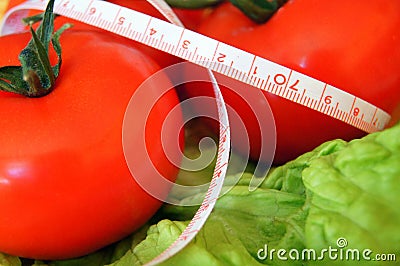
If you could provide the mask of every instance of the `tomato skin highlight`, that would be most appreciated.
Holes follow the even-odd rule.
[[[362,1],[342,1],[338,2],[313,0],[293,0],[285,4],[267,23],[259,25],[254,23],[229,3],[221,4],[198,29],[198,32],[275,62],[325,82],[363,99],[390,113],[400,101],[398,90],[400,86],[400,33],[398,29],[400,25],[400,1],[370,1],[367,5]],[[265,92],[266,97],[274,115],[277,132],[277,144],[274,162],[280,164],[292,159],[328,140],[339,138],[349,140],[360,137],[366,133],[338,120],[285,99]],[[250,156],[254,159],[258,159],[260,138],[252,133],[258,129],[257,121],[250,119],[242,101],[232,98],[224,89],[223,94],[227,104],[233,107],[244,120],[252,147]],[[255,96],[250,106],[257,114],[266,111]],[[193,97],[203,93],[204,88],[197,92],[195,88],[188,86],[186,95]],[[235,129],[232,128],[233,145],[242,150],[247,147],[241,147],[240,140],[242,136],[238,137],[235,145]]]
[[[121,239],[141,227],[163,203],[142,190],[130,173],[125,160],[122,143],[122,127],[125,110],[132,95],[143,81],[161,68],[153,60],[134,48],[115,40],[114,35],[96,32],[69,30],[62,35],[63,63],[54,91],[44,97],[32,99],[0,91],[0,112],[3,116],[0,123],[1,132],[0,137],[0,208],[3,214],[0,218],[0,251],[13,255],[37,259],[62,259],[82,256]],[[174,141],[161,144],[160,134],[166,114],[180,102],[174,90],[169,90],[154,106],[147,120],[146,129],[146,152],[137,148],[138,158],[143,158],[144,162],[137,162],[138,167],[145,164],[147,153],[154,164],[154,169],[146,169],[149,180],[156,176],[155,168],[165,177],[173,182],[179,169],[170,163],[160,148],[164,145],[175,145],[178,157],[183,146],[183,136],[179,139],[180,143],[176,146],[176,134]],[[0,65],[18,65],[17,55],[30,39],[30,34],[16,34],[0,38]],[[155,86],[148,94],[158,95],[161,91]],[[175,118],[177,128],[181,124],[181,117],[177,114]],[[167,196],[169,187],[161,187]],[[137,132],[145,128],[137,125]]]

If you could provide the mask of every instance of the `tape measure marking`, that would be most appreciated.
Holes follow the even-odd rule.
[[[212,70],[282,97],[328,115],[352,125],[367,132],[372,132],[383,129],[391,118],[387,113],[363,100],[323,82],[247,52],[197,33],[144,14],[105,1],[93,0],[89,2],[77,0],[60,0],[54,9],[57,13],[118,34],[187,60]],[[204,224],[212,210],[221,190],[229,159],[230,139],[228,118],[226,108],[220,91],[214,86],[221,128],[217,162],[211,183],[202,204],[189,224],[177,240],[167,250],[151,261],[146,265],[155,265],[167,259],[178,252],[192,240]],[[18,32],[23,29],[17,21],[26,15],[22,9],[33,9],[44,10],[47,1],[41,0],[33,0],[10,10],[5,16],[0,29],[1,35]],[[216,84],[215,78],[211,75],[212,83]]]
[[[328,84],[260,57],[192,31],[144,14],[108,2],[95,0],[88,2],[76,0],[61,0],[55,8],[56,13],[99,27],[142,43],[200,65],[222,74],[238,80],[310,108],[345,122],[368,133],[378,131],[384,128],[390,120],[390,114],[357,97]]]

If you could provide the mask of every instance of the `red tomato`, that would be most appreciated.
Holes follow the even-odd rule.
[[[186,28],[192,30],[196,30],[199,25],[208,18],[208,16],[212,13],[213,7],[205,7],[207,8],[195,9],[173,8],[173,10],[178,17],[182,22],[185,27]]]
[[[16,6],[26,1],[24,0],[9,0],[7,5],[5,6],[7,6],[6,10],[8,10],[15,6]]]
[[[131,175],[124,157],[122,141],[122,127],[125,111],[132,95],[141,83],[161,67],[144,54],[125,43],[115,41],[114,35],[89,31],[75,31],[71,28],[60,37],[63,50],[63,64],[54,90],[46,96],[38,98],[28,98],[4,92],[0,92],[0,112],[3,116],[0,122],[1,133],[0,138],[0,210],[0,251],[19,256],[38,259],[62,259],[80,256],[94,251],[126,236],[142,225],[152,216],[162,203],[144,191]],[[169,162],[161,147],[175,151],[178,161],[181,155],[179,146],[183,145],[182,135],[177,143],[176,128],[181,126],[181,115],[174,112],[172,118],[173,123],[166,126],[163,122],[167,115],[179,102],[175,90],[169,90],[153,105],[149,116],[144,118],[147,99],[135,105],[137,112],[132,116],[138,120],[146,118],[146,125],[135,124],[135,119],[130,126],[132,142],[128,148],[136,150],[136,160],[133,164],[145,174],[147,179],[156,181],[159,176],[156,169],[167,179],[173,181],[179,170]],[[0,65],[18,65],[18,54],[31,37],[27,34],[15,34],[0,38]],[[147,90],[148,98],[161,96],[160,81]],[[167,195],[169,187],[160,185],[159,189]],[[161,143],[161,128],[167,139]],[[163,83],[169,84],[166,77]]]
[[[219,6],[198,29],[199,32],[328,83],[363,99],[390,113],[400,101],[399,89],[400,85],[400,2],[373,0],[366,5],[364,1],[343,1],[293,0],[283,6],[267,23],[259,25],[254,23],[229,3]],[[345,123],[315,111],[266,92],[264,92],[274,115],[277,133],[277,142],[275,163],[284,163],[328,140],[339,138],[349,140],[363,136],[365,133]],[[256,115],[267,111],[266,106],[259,96],[252,96],[254,92],[250,88],[245,91],[249,104],[239,98],[224,88],[223,93],[227,104],[236,110],[245,123],[251,146],[250,154],[252,158],[257,159],[261,148],[258,122],[249,115],[249,106]],[[232,127],[233,145],[242,150],[246,148],[241,143],[242,135]],[[197,90],[192,86],[188,86],[186,94],[193,96],[200,95],[207,91],[204,87]]]

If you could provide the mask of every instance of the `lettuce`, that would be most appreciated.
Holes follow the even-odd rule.
[[[353,265],[390,265],[389,261],[400,260],[400,207],[400,124],[381,132],[370,134],[366,137],[348,142],[337,140],[330,141],[286,164],[272,169],[259,188],[252,192],[248,189],[252,173],[246,173],[240,176],[231,173],[226,179],[226,186],[239,179],[238,183],[218,200],[214,209],[203,228],[189,245],[184,249],[161,265],[216,266],[229,265]],[[121,266],[142,265],[158,255],[170,245],[179,236],[195,213],[197,207],[187,207],[165,204],[149,224],[123,241],[85,257],[66,261],[36,262],[35,266],[54,265],[98,265]],[[175,198],[186,205],[204,198],[204,193],[199,190]],[[0,262],[4,265],[20,265],[15,257],[0,255]],[[380,256],[388,261],[378,261],[376,255]]]
[[[308,168],[303,171],[303,181],[311,196],[311,206],[305,229],[307,246],[312,246],[320,250],[329,246],[337,246],[336,240],[341,239],[347,241],[342,244],[349,250],[356,249],[360,251],[370,249],[372,253],[369,257],[373,259],[376,253],[382,253],[386,255],[395,255],[400,261],[400,210],[399,206],[400,200],[400,126],[375,134],[371,134],[360,140],[355,140],[351,142],[340,152],[314,159]],[[345,265],[345,261],[335,261],[339,265]],[[335,264],[330,260],[329,265]]]
[[[18,257],[10,256],[9,255],[0,253],[0,265],[11,266],[20,266],[21,264],[21,262]]]

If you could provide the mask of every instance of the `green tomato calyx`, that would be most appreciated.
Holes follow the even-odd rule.
[[[289,0],[230,0],[230,2],[238,8],[247,16],[252,20],[257,23],[264,23],[281,7]]]
[[[6,66],[0,68],[0,90],[20,94],[29,97],[41,97],[46,95],[52,91],[54,87],[57,76],[58,77],[62,61],[61,54],[61,48],[59,38],[63,31],[70,27],[72,24],[65,24],[60,29],[53,33],[54,29],[54,21],[55,15],[53,12],[54,0],[50,0],[43,16],[35,16],[30,19],[26,19],[23,21],[29,25],[32,38],[28,44],[19,55],[19,60],[22,66]],[[49,57],[49,51],[50,41],[58,58],[56,65],[52,66]],[[42,18],[41,22],[36,31],[32,28],[32,24],[38,20],[38,18]]]
[[[204,8],[217,5],[218,4],[222,2],[224,0],[166,0],[166,1],[170,6],[175,8],[190,9],[197,9]]]

